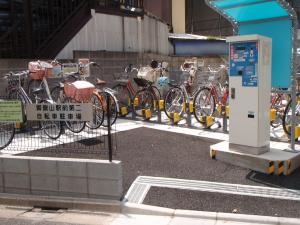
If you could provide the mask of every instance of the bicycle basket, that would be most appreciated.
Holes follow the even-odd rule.
[[[141,78],[133,78],[134,82],[140,87],[145,87],[151,83],[151,82],[145,79]]]
[[[41,80],[45,77],[49,77],[52,76],[53,72],[53,66],[50,64],[44,61],[33,61],[28,63],[28,68],[30,72],[30,78],[34,80]]]
[[[89,102],[93,93],[95,89],[95,86],[89,82],[85,81],[76,81],[72,83],[66,83],[64,86],[64,91],[67,97],[69,97],[73,99],[78,102]]]

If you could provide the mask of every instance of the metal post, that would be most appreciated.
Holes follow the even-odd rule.
[[[190,103],[189,102],[184,104],[186,104],[187,119],[187,121],[186,119],[188,127],[191,127],[191,114],[189,106],[191,105],[189,105]]]
[[[110,95],[106,93],[106,97],[107,109],[106,108],[107,112],[107,123],[108,137],[108,141],[109,157],[109,161],[112,162],[112,142],[111,133],[111,129],[110,116],[111,118],[110,111]]]
[[[292,67],[291,81],[292,89],[292,94],[291,92],[292,102],[291,107],[292,111],[292,115],[291,134],[291,150],[295,152],[295,139],[296,115],[296,89],[296,83],[297,63],[297,49],[298,29],[298,21],[296,12],[291,7],[290,11],[293,18],[293,55],[292,60],[293,58]]]
[[[223,132],[226,133],[228,132],[227,127],[227,120],[226,109],[226,105],[224,106],[222,106],[221,112],[223,113],[221,113],[223,120]]]

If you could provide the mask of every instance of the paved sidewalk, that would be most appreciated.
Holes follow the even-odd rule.
[[[97,212],[73,210],[60,210],[56,211],[50,210],[41,210],[37,208],[18,207],[8,206],[0,206],[0,225],[28,225],[32,224],[39,225],[66,225],[70,224],[83,225],[147,225],[153,224],[158,225],[220,225],[224,224],[228,225],[251,225],[249,224],[270,225],[300,225],[300,220],[296,219],[269,217],[231,214],[208,212],[177,210],[143,205],[131,204],[125,204],[122,208],[121,213]]]

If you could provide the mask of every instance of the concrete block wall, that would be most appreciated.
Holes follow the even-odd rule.
[[[2,156],[0,159],[0,192],[4,193],[23,194],[37,195],[75,197],[120,200],[123,191],[122,184],[122,166],[120,161],[114,161],[111,163],[107,161],[101,160],[75,159],[46,158],[42,157],[11,156],[6,157]]]

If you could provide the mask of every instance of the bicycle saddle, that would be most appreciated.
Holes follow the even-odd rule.
[[[100,86],[103,85],[105,85],[107,82],[98,78],[96,80],[96,84]]]
[[[170,80],[171,81],[167,84],[170,86],[173,87],[177,87],[180,85],[174,80]]]
[[[145,79],[141,78],[133,78],[134,82],[139,86],[141,87],[145,87],[152,84],[153,83]]]

